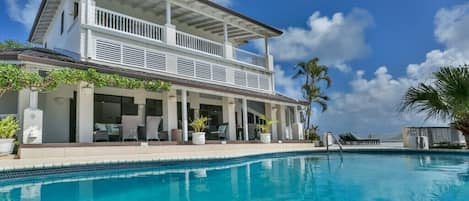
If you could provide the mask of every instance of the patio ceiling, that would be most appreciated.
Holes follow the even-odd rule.
[[[255,20],[223,7],[217,4],[207,0],[171,0],[171,22],[177,26],[175,27],[183,26],[197,31],[203,33],[203,35],[214,35],[215,38],[223,38],[224,32],[224,24],[228,24],[228,36],[230,40],[236,43],[245,43],[246,41],[260,38],[277,36],[281,34],[281,31]],[[138,8],[145,12],[150,12],[154,15],[160,18],[164,18],[166,11],[165,4],[166,0],[110,0],[112,1],[133,8]]]
[[[224,32],[224,24],[228,24],[228,36],[230,41],[237,43],[244,43],[250,40],[267,37],[279,36],[282,32],[277,29],[212,2],[209,0],[171,0],[171,20],[173,24],[195,30],[201,34],[208,34],[218,38],[223,38]],[[38,43],[42,42],[44,36],[60,3],[60,0],[43,0],[40,7],[38,15],[33,26],[29,40]],[[138,8],[144,12],[150,12],[154,15],[160,18],[164,18],[165,14],[165,4],[166,0],[106,0],[106,1],[120,4],[130,8]]]

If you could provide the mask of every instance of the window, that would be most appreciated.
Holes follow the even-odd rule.
[[[79,13],[79,4],[78,2],[74,2],[73,5],[73,18],[76,19],[78,17]]]
[[[254,119],[255,121],[254,114],[253,113],[249,113],[248,111],[248,124],[253,124],[255,123]]]
[[[125,97],[108,95],[96,94],[94,96],[94,119],[95,123],[104,123],[121,124],[121,115],[138,115],[138,106],[132,102],[134,101],[132,97]]]
[[[145,111],[146,116],[163,116],[163,111],[162,100],[146,99],[146,113]]]
[[[61,20],[60,31],[61,36],[62,35],[64,31],[64,11],[62,11],[61,16]]]

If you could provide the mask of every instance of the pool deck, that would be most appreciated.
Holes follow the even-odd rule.
[[[218,144],[196,145],[170,145],[148,146],[129,146],[75,147],[51,147],[23,149],[22,151],[27,153],[27,157],[20,159],[14,159],[10,157],[4,157],[0,158],[0,172],[5,171],[28,169],[65,167],[77,165],[87,165],[109,163],[122,163],[145,162],[183,160],[218,159],[225,159],[256,155],[287,152],[310,151],[325,151],[326,147],[315,147],[309,143],[274,143],[270,144]],[[378,150],[381,149],[404,149],[398,144],[388,144],[384,143],[380,145],[344,146],[345,150],[362,149]],[[331,146],[330,150],[337,150],[338,146]]]

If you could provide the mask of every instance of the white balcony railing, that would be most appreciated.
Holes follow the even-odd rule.
[[[266,56],[257,54],[234,47],[233,50],[233,58],[236,60],[247,63],[259,66],[265,67],[266,62],[265,57]]]
[[[95,20],[94,24],[97,26],[116,31],[163,42],[165,37],[165,27],[154,23],[136,18],[123,14],[102,8],[96,6],[95,13]],[[176,31],[176,45],[188,49],[195,51],[220,57],[229,56],[231,57],[231,55],[225,55],[224,50],[224,44],[180,31]],[[262,67],[266,67],[265,56],[257,54],[237,48],[233,48],[232,55],[232,59],[242,62]]]
[[[135,35],[159,41],[163,41],[164,27],[160,25],[125,15],[105,9],[97,7],[95,15],[95,25],[110,29]]]
[[[214,55],[223,57],[224,55],[224,45],[220,43],[216,42],[203,38],[186,33],[180,31],[176,31],[176,45],[198,51]]]

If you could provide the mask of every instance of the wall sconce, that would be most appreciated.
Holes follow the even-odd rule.
[[[228,104],[231,105],[235,105],[235,103],[230,101]]]
[[[172,94],[170,95],[169,96],[169,100],[173,102],[175,102],[177,100],[177,96]]]
[[[61,105],[65,103],[65,98],[63,97],[55,97],[54,100],[55,102]]]

